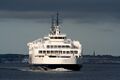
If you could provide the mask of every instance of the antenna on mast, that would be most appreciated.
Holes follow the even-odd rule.
[[[60,34],[59,23],[59,15],[57,11],[56,18],[55,20],[54,16],[52,16],[51,21],[51,25],[50,34],[56,35],[54,34],[59,35]]]
[[[56,24],[58,27],[59,23],[59,13],[57,11],[56,20]]]
[[[51,20],[51,27],[55,26],[54,25],[54,17],[52,15]]]
[[[53,34],[54,32],[54,24],[55,26],[54,16],[51,16],[51,26],[50,33]]]

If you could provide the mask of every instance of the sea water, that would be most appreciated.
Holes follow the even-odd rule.
[[[120,64],[83,64],[83,66],[80,71],[70,71],[64,70],[66,71],[59,69],[57,70],[59,71],[33,71],[29,70],[29,68],[20,64],[0,64],[0,80],[120,80]]]

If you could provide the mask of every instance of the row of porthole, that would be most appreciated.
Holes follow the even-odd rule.
[[[50,39],[66,39],[66,37],[50,37]]]
[[[54,45],[47,45],[47,48],[70,48],[70,46],[66,45],[67,46],[56,45],[52,46]]]
[[[68,53],[74,54],[72,53],[76,54],[79,52],[77,51],[48,51],[42,50],[44,51],[40,50],[39,53],[63,53],[64,54],[65,53],[70,54]]]

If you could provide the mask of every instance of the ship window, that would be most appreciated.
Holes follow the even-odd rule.
[[[64,39],[64,37],[60,37],[60,39]]]
[[[70,48],[71,47],[67,45],[66,48]]]
[[[63,39],[63,37],[58,37],[58,39]]]
[[[47,53],[50,53],[50,51],[47,51]]]
[[[50,37],[50,39],[66,39],[66,37]]]
[[[55,51],[55,53],[58,53],[58,51]]]
[[[53,53],[53,51],[49,51],[52,53]]]
[[[60,58],[70,58],[72,56],[60,56]]]
[[[56,39],[58,39],[58,37],[53,37]]]
[[[43,56],[38,56],[41,57],[45,57]]]
[[[39,51],[39,53],[42,53],[42,51]]]
[[[67,54],[69,54],[69,51],[67,51]]]
[[[58,56],[54,56],[50,55],[49,57],[54,58]]]
[[[63,51],[63,54],[65,54],[65,51]]]
[[[71,51],[71,55],[73,52],[74,51]]]
[[[50,37],[50,39],[54,39],[54,37]]]
[[[60,55],[62,52],[63,51],[59,51]]]
[[[50,45],[47,45],[47,48],[50,48]]]
[[[60,44],[59,46],[58,44],[58,48],[61,48]]]
[[[75,54],[79,53],[77,52],[79,51],[74,51]]]
[[[51,47],[52,48],[53,48],[52,44]]]
[[[46,53],[46,51],[43,51],[43,53]]]
[[[62,39],[62,37],[58,37],[58,39]]]
[[[57,48],[57,45],[55,45],[54,48]]]
[[[45,57],[42,55],[37,55],[34,57]]]
[[[62,48],[65,48],[65,46],[62,46]]]

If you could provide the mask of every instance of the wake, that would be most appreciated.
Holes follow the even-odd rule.
[[[46,69],[42,68],[38,69],[33,69],[27,68],[25,69],[21,69],[21,71],[26,71],[39,72],[62,72],[73,71],[68,69],[62,68],[48,69],[50,68]]]
[[[24,71],[37,72],[62,72],[73,71],[68,69],[62,68],[58,68],[52,69],[46,68],[48,69],[40,67],[39,69],[32,69],[28,67],[0,67],[0,69],[14,70],[20,71]]]

